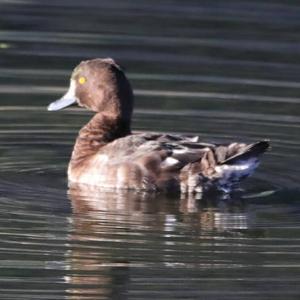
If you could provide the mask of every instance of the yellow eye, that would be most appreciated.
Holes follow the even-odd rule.
[[[80,77],[78,81],[80,84],[84,84],[86,82],[86,78],[82,76],[83,77]]]

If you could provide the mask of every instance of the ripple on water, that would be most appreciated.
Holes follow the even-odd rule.
[[[299,299],[299,268],[299,146],[299,48],[296,29],[299,24],[299,7],[292,1],[253,1],[214,3],[165,3],[106,1],[52,1],[42,6],[33,1],[2,1],[3,28],[0,32],[1,67],[0,72],[1,115],[0,122],[0,281],[0,299],[172,299]],[[170,195],[152,195],[135,192],[112,193],[81,188],[67,191],[66,168],[77,131],[91,115],[81,110],[72,109],[53,114],[45,111],[47,103],[66,91],[70,71],[82,58],[114,56],[126,66],[135,91],[136,107],[133,124],[135,129],[199,134],[205,141],[226,142],[234,140],[249,142],[266,138],[271,139],[273,149],[265,155],[261,166],[252,178],[244,183],[245,192],[227,200],[208,197],[201,201]],[[80,25],[74,33],[74,23],[80,16]]]
[[[261,77],[243,78],[234,67],[244,65],[250,70],[256,64],[224,59],[196,59],[204,70],[212,67],[230,65],[235,77],[224,76],[221,69],[213,75],[200,76],[192,74],[174,75],[171,69],[165,68],[169,74],[128,73],[136,85],[135,93],[138,100],[134,123],[135,129],[174,131],[198,134],[205,140],[222,141],[270,138],[274,149],[264,157],[263,164],[254,177],[246,183],[247,194],[241,199],[231,202],[215,202],[212,198],[201,202],[160,196],[157,200],[138,193],[120,195],[79,191],[66,193],[65,171],[76,133],[90,115],[79,110],[72,110],[54,114],[47,113],[44,107],[34,106],[2,107],[3,117],[0,124],[0,158],[2,177],[0,184],[1,199],[0,222],[2,228],[0,248],[1,265],[6,283],[3,296],[9,298],[24,295],[28,298],[89,298],[94,296],[108,298],[114,293],[132,298],[149,298],[154,289],[159,298],[204,297],[208,299],[223,296],[240,299],[255,296],[276,298],[282,288],[293,297],[295,289],[290,289],[299,277],[295,262],[298,258],[299,242],[295,237],[299,231],[298,212],[293,200],[283,201],[288,194],[284,189],[298,187],[299,172],[295,163],[299,150],[299,117],[285,113],[292,106],[297,109],[299,103],[295,95],[300,86],[296,81]],[[50,78],[66,78],[69,72],[60,69],[47,71],[29,68],[14,70],[2,68],[1,75],[23,83],[23,85],[2,85],[2,92],[9,96],[29,94],[31,98],[63,93],[67,87],[49,86]],[[189,43],[195,46],[215,47],[220,40],[164,39],[154,37],[141,40],[145,43],[160,45],[171,42],[174,47]],[[62,37],[65,44],[95,40],[92,35],[72,36],[68,34]],[[42,35],[30,33],[25,40],[57,41],[58,36],[54,34]],[[285,65],[258,62],[256,66],[285,70]],[[244,43],[222,41],[222,48],[242,48]],[[20,35],[9,32],[5,36],[7,41],[21,42]],[[179,54],[164,56],[182,66],[183,57]],[[124,42],[123,37],[102,36],[116,44]],[[256,52],[261,46],[272,48],[272,44],[250,44]],[[140,43],[141,37],[128,37],[126,42]],[[160,59],[160,54],[147,58],[153,63]],[[289,52],[287,43],[276,49]],[[190,54],[188,66],[196,61]],[[291,89],[295,93],[283,94],[287,89]],[[199,92],[199,83],[204,91]],[[273,112],[268,111],[271,103]],[[148,89],[155,84],[156,89]],[[19,56],[24,52],[17,50]]]
[[[80,298],[86,295],[108,298],[114,293],[132,298],[149,298],[154,288],[161,299],[170,296],[181,300],[187,290],[190,297],[204,297],[214,299],[222,295],[237,299],[255,296],[280,298],[277,294],[280,290],[291,288],[300,276],[297,267],[300,240],[295,238],[299,232],[299,212],[292,199],[286,203],[283,199],[288,193],[281,190],[295,183],[292,174],[298,170],[293,166],[291,154],[299,147],[296,141],[290,142],[293,131],[286,132],[271,118],[261,119],[259,125],[251,121],[251,116],[244,121],[254,126],[253,132],[262,125],[282,129],[272,133],[279,135],[276,141],[276,152],[267,154],[261,170],[247,184],[248,193],[241,199],[228,202],[205,199],[201,202],[190,199],[160,196],[151,197],[144,194],[131,192],[120,194],[80,190],[66,192],[65,169],[79,123],[89,117],[85,113],[73,111],[51,116],[39,108],[25,113],[14,126],[8,125],[4,120],[0,128],[3,175],[0,185],[1,201],[0,219],[1,233],[0,253],[2,273],[5,278],[4,298],[17,297],[25,294],[28,299]],[[226,114],[217,120],[220,125],[210,128],[207,124],[202,127],[203,138],[211,137],[216,141],[228,141],[236,135],[242,137],[244,131],[234,125],[242,116],[238,114],[232,115],[226,119]],[[170,130],[168,123],[172,118],[172,112],[166,113],[159,123],[151,123],[157,118],[156,111],[145,112],[140,110],[135,116],[140,129],[161,127]],[[199,115],[176,114],[176,125],[188,133],[196,133],[192,126]],[[287,174],[272,174],[270,168],[275,165]],[[203,124],[212,117],[199,112]],[[7,111],[7,116],[20,113],[18,108]],[[222,134],[229,128],[235,130],[230,137]],[[36,129],[41,117],[43,121],[43,129]],[[24,126],[20,126],[24,119],[31,120]],[[70,125],[75,118],[79,119],[74,127]],[[295,120],[287,119],[285,124],[292,122],[296,126]],[[257,138],[247,132],[249,140]],[[280,155],[282,162],[275,160]],[[293,296],[297,292],[291,292],[288,296]],[[285,171],[283,164],[289,164]]]

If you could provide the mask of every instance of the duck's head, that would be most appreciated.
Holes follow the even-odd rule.
[[[81,62],[74,70],[71,76],[69,89],[65,95],[48,106],[48,110],[52,111],[59,110],[77,102],[78,105],[96,112],[102,112],[113,117],[119,118],[130,121],[133,108],[133,94],[130,84],[120,66],[111,58],[107,58],[105,59],[95,59]]]

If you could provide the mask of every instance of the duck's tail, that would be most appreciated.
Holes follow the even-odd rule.
[[[215,169],[220,186],[225,185],[223,186],[230,185],[236,183],[252,174],[256,168],[259,164],[259,156],[265,152],[270,146],[269,142],[265,140],[248,145],[245,146],[237,152],[220,162],[216,165]]]
[[[201,159],[192,163],[187,164],[181,171],[180,178],[181,189],[182,193],[200,193],[205,190],[214,189],[229,193],[236,184],[253,173],[259,163],[259,156],[265,152],[269,147],[269,142],[265,140],[251,144],[233,143],[226,145],[211,146],[207,145],[203,148],[205,151]]]
[[[264,140],[245,146],[245,147],[242,151],[235,154],[229,157],[220,163],[222,165],[231,165],[242,164],[246,162],[250,159],[252,159],[257,158],[267,150],[270,146],[270,145],[269,141],[265,140]]]

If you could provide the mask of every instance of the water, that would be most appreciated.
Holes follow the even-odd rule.
[[[300,260],[299,151],[300,106],[299,5],[296,1],[184,1],[122,1],[8,1],[1,0],[0,52],[0,167],[0,299],[266,299],[299,299]],[[77,131],[92,115],[88,112],[74,108],[55,113],[46,112],[46,105],[66,91],[71,70],[81,59],[112,56],[124,65],[135,90],[136,106],[133,125],[136,130],[162,131],[199,134],[205,141],[225,142],[235,140],[249,142],[264,138],[272,139],[272,151],[266,154],[256,175],[243,184],[245,191],[241,196],[228,200],[206,198],[201,201],[161,195],[155,197],[133,192],[120,194],[67,190],[66,169]]]

